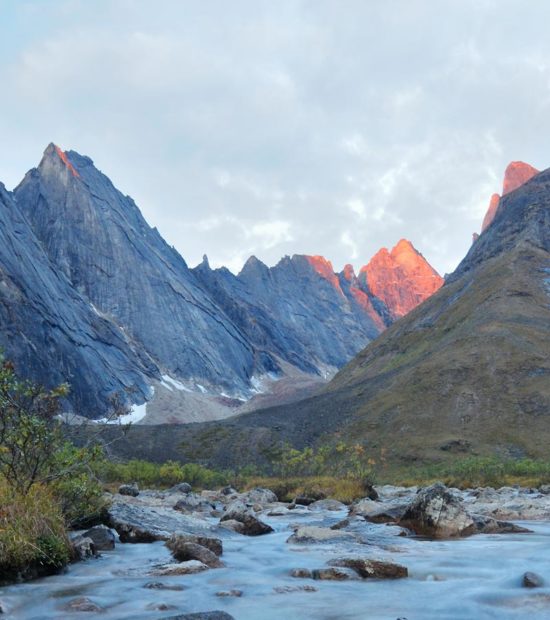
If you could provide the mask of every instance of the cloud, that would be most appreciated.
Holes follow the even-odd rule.
[[[143,0],[106,1],[59,0],[43,3],[24,1],[9,4],[0,25],[0,128],[5,146],[0,153],[0,179],[13,188],[51,140],[89,155],[122,191],[132,195],[148,220],[194,265],[207,252],[213,264],[226,264],[236,271],[251,252],[272,265],[285,253],[324,254],[338,269],[349,261],[364,265],[380,246],[392,247],[399,238],[407,236],[440,271],[450,271],[467,250],[492,192],[500,190],[503,170],[510,160],[523,159],[542,169],[550,163],[546,137],[550,129],[550,42],[546,33],[550,7],[543,0],[530,2],[529,11],[517,1],[470,0],[447,4],[443,15],[438,0],[398,0],[391,5],[349,0],[344,11],[340,2],[297,0],[274,3],[262,0],[163,2],[162,9]]]

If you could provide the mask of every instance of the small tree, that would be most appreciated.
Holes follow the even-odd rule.
[[[60,399],[68,394],[68,386],[64,385],[49,391],[29,381],[19,380],[16,376],[13,365],[0,356],[0,472],[11,486],[21,492],[26,493],[36,482],[46,482],[55,477],[55,454],[63,442],[60,425],[57,418],[60,411]]]

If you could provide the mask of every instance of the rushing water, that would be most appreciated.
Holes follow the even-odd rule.
[[[396,536],[398,529],[392,526],[361,524],[363,536],[372,544],[327,544],[293,545],[286,543],[292,523],[334,523],[346,515],[340,512],[265,518],[276,529],[275,533],[255,538],[233,536],[224,541],[224,560],[226,568],[210,570],[200,574],[174,577],[151,577],[146,574],[154,564],[170,562],[170,554],[163,544],[119,544],[115,551],[103,553],[101,557],[71,567],[65,574],[0,589],[0,599],[8,609],[7,619],[65,619],[97,617],[105,620],[159,618],[195,611],[225,610],[237,620],[350,620],[406,618],[410,620],[451,619],[550,619],[550,587],[527,590],[520,585],[524,571],[534,571],[550,582],[550,523],[526,523],[534,534],[482,535],[456,541],[430,541]],[[409,568],[409,578],[393,581],[356,581],[334,582],[292,578],[288,575],[291,568],[321,568],[332,558],[352,554],[398,562]],[[85,596],[104,609],[101,613],[69,613],[64,609],[69,600]],[[184,587],[182,591],[148,589],[143,586],[151,581]],[[242,597],[219,598],[216,591],[242,589]],[[174,607],[166,611],[152,611],[151,606],[161,603]],[[313,586],[317,591],[295,590],[304,585]]]

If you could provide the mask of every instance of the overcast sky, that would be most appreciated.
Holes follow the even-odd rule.
[[[0,0],[0,180],[13,189],[28,169],[36,165],[49,141],[90,156],[124,193],[132,195],[148,221],[194,266],[206,252],[214,266],[225,264],[236,272],[251,253],[272,265],[287,253],[324,254],[339,271],[346,262],[360,268],[381,246],[392,246],[402,237],[409,238],[441,273],[451,271],[468,249],[494,191],[500,191],[504,167],[512,160],[524,160],[541,169],[550,166],[550,3],[545,1],[469,0],[444,1],[316,0],[46,1]]]

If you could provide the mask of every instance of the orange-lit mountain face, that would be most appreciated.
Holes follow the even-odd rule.
[[[505,171],[502,194],[503,196],[517,189],[540,172],[529,164],[520,161],[510,162]],[[488,210],[483,220],[481,232],[485,231],[492,223],[496,215],[500,201],[500,195],[496,193],[491,196]]]
[[[403,239],[390,251],[383,247],[360,272],[359,279],[373,295],[382,301],[387,307],[392,319],[396,320],[409,312],[439,289],[445,281],[430,265],[408,240]]]

